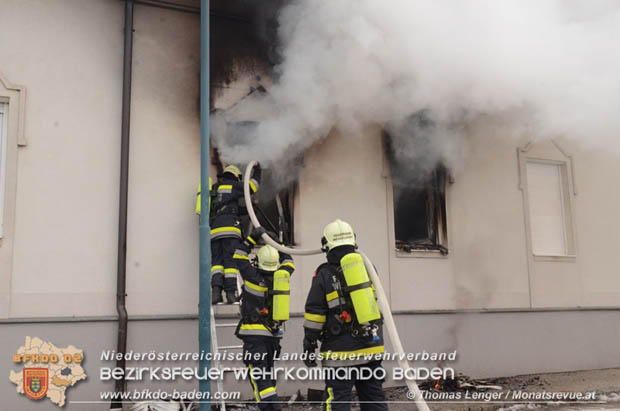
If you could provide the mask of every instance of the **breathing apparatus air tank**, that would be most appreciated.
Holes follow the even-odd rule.
[[[342,271],[346,284],[346,291],[350,296],[358,323],[363,324],[380,319],[381,315],[375,297],[362,256],[357,253],[349,253],[340,260]]]
[[[273,302],[272,319],[275,321],[288,321],[290,317],[290,273],[285,270],[277,270],[273,276],[273,288],[272,292],[273,296]]]
[[[197,198],[195,210],[195,213],[199,215],[201,214],[201,183],[199,180],[197,191]],[[209,189],[208,193],[209,197],[209,211],[211,208],[212,186],[213,186],[211,177],[209,177]]]

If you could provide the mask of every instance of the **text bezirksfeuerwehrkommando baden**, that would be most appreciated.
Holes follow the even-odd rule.
[[[276,380],[281,379],[289,381],[316,381],[329,379],[344,380],[356,379],[357,380],[384,379],[388,378],[388,371],[381,367],[367,367],[362,365],[357,367],[328,367],[318,368],[296,367],[275,367],[271,369],[236,367],[168,367],[164,366],[154,367],[100,367],[99,376],[101,381],[116,380],[139,381],[174,381],[179,379],[188,380],[222,380],[227,373],[232,372],[237,380],[244,380],[251,376],[252,380],[260,380],[265,379]],[[424,367],[410,368],[395,367],[391,371],[391,379],[395,381],[408,380],[448,378],[453,379],[455,375],[455,370],[449,367],[444,368],[434,367],[429,369]]]

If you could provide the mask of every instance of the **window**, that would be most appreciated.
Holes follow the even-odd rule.
[[[532,251],[534,255],[543,256],[570,256],[575,254],[572,230],[572,223],[570,203],[570,193],[566,163],[527,160],[526,165],[527,185]]]
[[[2,238],[4,233],[4,211],[5,195],[6,167],[7,160],[8,128],[7,122],[8,114],[8,105],[0,102],[0,238]]]
[[[259,191],[259,202],[257,207],[255,207],[255,212],[260,223],[265,229],[274,233],[277,237],[279,242],[288,245],[294,245],[293,214],[293,206],[296,183],[289,183],[285,188],[281,189],[281,185],[276,184],[269,170],[264,170]]]
[[[386,134],[385,138],[392,179],[395,244],[397,250],[405,252],[422,251],[438,251],[443,255],[448,254],[447,241],[446,206],[446,198],[445,193],[448,176],[447,170],[442,164],[437,164],[427,170],[427,165],[419,168],[409,160],[399,158],[393,147],[392,138]]]
[[[258,195],[258,204],[254,206],[254,211],[262,227],[276,236],[279,242],[289,246],[295,244],[293,223],[294,219],[294,198],[297,187],[296,180],[292,180],[297,174],[293,172],[286,176],[275,175],[271,170],[263,168]],[[217,168],[218,175],[222,173],[224,166],[220,158],[218,150],[214,149],[212,153],[211,163]],[[294,164],[301,165],[301,159],[296,158],[291,160],[292,164],[281,164],[283,170],[294,170],[299,169]],[[241,218],[243,228],[249,229],[252,225],[247,216]],[[243,124],[235,123],[234,127],[253,127],[250,121]],[[238,164],[242,172],[245,172],[246,164]]]
[[[448,254],[447,243],[445,200],[446,172],[444,167],[439,166],[424,178],[408,183],[393,180],[394,216],[396,248],[402,251],[410,252],[416,250],[437,250],[444,254]]]
[[[11,288],[11,276],[13,259],[14,229],[14,222],[17,187],[17,165],[18,147],[28,145],[24,134],[25,126],[25,103],[26,91],[24,87],[12,84],[6,80],[0,71],[0,317],[5,318],[9,317],[9,296]]]
[[[298,172],[303,162],[303,157],[292,155],[278,161],[277,169],[271,170],[269,164],[263,164],[261,180],[258,196],[258,203],[254,208],[255,213],[262,227],[276,236],[279,241],[286,245],[295,245],[293,221],[294,217],[294,201],[297,185]],[[248,111],[246,103],[267,98],[269,95],[263,86],[250,87],[249,93],[241,100],[226,109],[216,109],[211,112],[212,124],[212,139],[214,146],[212,164],[221,172],[224,166],[219,157],[219,151],[235,152],[255,140],[258,126],[265,113]],[[249,219],[244,217],[241,224],[247,228],[251,227]],[[253,154],[248,152],[239,156],[247,158]],[[244,173],[246,164],[237,164]]]

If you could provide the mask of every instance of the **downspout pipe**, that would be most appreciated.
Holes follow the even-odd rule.
[[[211,293],[210,278],[211,260],[209,214],[209,183],[210,149],[209,121],[210,89],[209,54],[210,50],[209,43],[210,39],[209,16],[209,0],[201,0],[200,31],[201,38],[200,95],[200,138],[201,168],[200,172],[201,180],[201,214],[199,226],[199,349],[201,353],[211,351]],[[199,383],[199,389],[202,394],[202,398],[206,398],[210,390],[210,381],[202,378]],[[200,402],[200,411],[210,411],[211,406],[210,401],[207,399]],[[210,361],[202,358],[199,363],[200,370],[205,371],[210,367]]]
[[[117,262],[117,287],[116,304],[118,316],[117,353],[125,353],[127,348],[127,339],[128,317],[126,306],[126,270],[127,248],[127,226],[128,192],[129,149],[130,137],[130,119],[131,97],[132,71],[133,23],[134,0],[125,0],[124,29],[124,49],[123,72],[122,101],[121,136],[121,155],[120,168],[119,201],[118,245]],[[115,392],[126,392],[126,379],[116,380],[115,387]],[[123,355],[116,363],[116,367],[125,370],[126,363]],[[111,403],[111,409],[122,409],[122,401],[116,400]]]

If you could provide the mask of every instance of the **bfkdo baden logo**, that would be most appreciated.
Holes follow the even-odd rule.
[[[37,338],[26,337],[25,344],[19,348],[13,356],[13,363],[17,366],[23,366],[22,370],[18,372],[10,370],[9,380],[17,385],[16,389],[17,393],[22,394],[33,400],[39,400],[47,397],[55,404],[61,407],[66,403],[66,390],[87,377],[81,365],[84,359],[83,351],[71,345],[65,348],[60,348],[49,342]]]
[[[48,390],[48,381],[49,369],[45,368],[23,368],[23,388],[26,396],[32,399],[38,400],[44,397]]]

